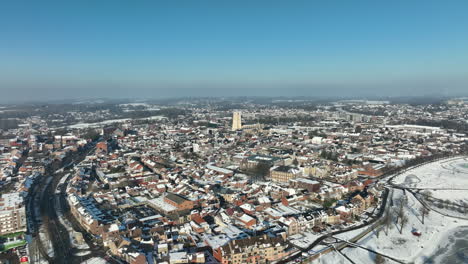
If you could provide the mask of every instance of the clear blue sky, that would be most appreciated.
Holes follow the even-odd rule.
[[[374,95],[453,94],[468,93],[468,0],[434,1],[430,0],[354,1],[221,1],[155,1],[82,0],[78,1],[27,1],[5,0],[0,5],[0,98],[11,101],[19,96],[46,99],[81,97],[139,97],[229,95]]]

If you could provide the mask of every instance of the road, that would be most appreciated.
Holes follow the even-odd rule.
[[[65,204],[65,184],[61,189],[61,193],[56,196],[55,191],[60,180],[67,172],[64,168],[71,164],[76,164],[82,161],[93,148],[88,148],[72,155],[66,158],[61,162],[54,162],[47,167],[45,175],[40,178],[31,191],[28,203],[28,216],[36,220],[31,222],[31,229],[34,241],[37,246],[36,250],[50,263],[80,263],[90,257],[105,257],[105,252],[101,247],[90,244],[90,254],[85,257],[78,257],[73,255],[78,251],[73,248],[70,242],[70,235],[67,230],[60,222],[56,212],[60,209],[56,206]],[[42,224],[47,232],[55,254],[52,256],[47,255],[46,244],[50,241],[43,241],[38,234]],[[40,211],[34,210],[39,205]]]

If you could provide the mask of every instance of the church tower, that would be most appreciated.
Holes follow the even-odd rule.
[[[232,130],[235,131],[240,130],[242,128],[241,119],[241,113],[239,112],[235,112],[233,113],[232,124]]]

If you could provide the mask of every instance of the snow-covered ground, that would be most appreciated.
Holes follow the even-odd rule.
[[[308,248],[320,235],[315,234],[311,232],[305,232],[301,234],[297,234],[290,237],[290,242],[294,245],[300,248]]]
[[[137,106],[141,106],[147,108],[145,107],[150,107],[151,105],[147,103],[143,102],[138,102],[134,103],[129,103],[123,104],[119,104],[119,106],[127,107],[131,106],[133,107]]]
[[[76,256],[86,256],[92,253],[91,251],[81,251],[74,254]]]
[[[105,264],[109,263],[105,260],[106,259],[100,258],[95,257],[95,258],[88,259],[85,261],[81,263],[83,264]]]
[[[463,189],[468,189],[468,158],[454,158],[456,159],[445,160],[431,163],[409,171],[393,179],[393,183],[407,187],[428,188],[440,188]],[[466,190],[430,190],[431,194],[433,197],[445,200],[463,200],[468,201],[468,198],[466,194]]]
[[[68,128],[73,129],[79,129],[91,127],[98,127],[103,125],[117,123],[122,123],[130,120],[132,119],[126,118],[124,119],[113,119],[100,122],[92,123],[79,123],[72,125],[68,126]]]
[[[89,249],[88,243],[87,245],[82,238],[78,241],[77,237],[81,237],[83,235],[73,229],[72,225],[69,220],[64,217],[61,207],[60,201],[61,200],[57,199],[55,201],[57,205],[56,204],[56,208],[59,208],[56,213],[57,213],[58,219],[61,224],[65,227],[69,234],[69,236],[70,242],[73,247],[74,248],[83,250],[84,249]]]
[[[50,257],[54,257],[54,251],[52,243],[50,239],[49,240],[49,235],[48,233],[43,226],[40,229],[39,235],[41,242],[42,240],[43,246],[44,246],[48,256]]]
[[[447,263],[456,264],[461,263],[465,264],[468,263],[468,239],[467,241],[468,233],[468,226],[466,227],[462,227],[455,229],[451,232],[447,232],[442,241],[439,245],[437,250],[431,259],[435,263]]]
[[[403,229],[401,235],[399,231],[399,226],[393,223],[387,236],[385,233],[385,227],[382,227],[378,238],[376,231],[372,232],[359,241],[359,244],[365,247],[406,262],[423,263],[438,249],[438,247],[443,245],[447,233],[452,231],[459,226],[468,225],[468,221],[459,220],[448,217],[432,212],[425,218],[425,223],[423,226],[419,209],[421,206],[417,200],[411,195],[407,193],[408,201],[408,207],[405,208],[405,213],[409,220],[407,225]],[[374,263],[375,255],[363,249],[357,248],[347,248],[341,251],[357,263]],[[395,190],[393,199],[397,199],[403,195],[403,191]],[[421,237],[414,236],[410,231],[415,228],[422,233]],[[324,256],[325,260],[328,256]]]
[[[72,125],[68,126],[68,128],[73,129],[80,129],[92,127],[100,127],[104,125],[107,125],[115,123],[124,123],[131,120],[147,120],[145,119],[154,120],[160,120],[166,118],[163,116],[157,115],[155,116],[151,116],[144,118],[132,119],[128,118],[120,119],[116,119],[106,120],[101,122],[91,123],[79,123]]]
[[[453,237],[453,233],[463,226],[468,226],[468,220],[459,219],[448,217],[432,211],[425,218],[425,224],[422,224],[422,217],[419,210],[422,206],[412,194],[398,189],[394,189],[393,196],[394,205],[388,207],[393,219],[387,236],[382,225],[378,238],[375,230],[361,239],[358,244],[404,262],[425,263],[429,260],[434,261],[429,263],[445,263],[440,257],[433,257],[434,253],[447,247],[448,236]],[[431,188],[468,188],[468,168],[462,167],[468,163],[465,159],[452,160],[432,163],[409,171],[395,178],[393,182],[406,187]],[[364,264],[369,263],[375,263],[375,254],[360,248],[346,248],[341,251],[355,262]],[[395,223],[399,198],[407,196],[408,202],[404,210],[409,222],[403,228],[400,235],[400,226]],[[462,199],[467,200],[467,191],[445,191],[431,190],[432,195],[453,201]],[[347,263],[346,259],[338,253],[334,252],[323,256],[313,263]],[[414,227],[423,234],[419,237],[414,236],[411,232]],[[359,232],[353,231],[353,234],[344,234],[339,237],[346,238],[352,237]],[[395,263],[388,259],[386,263]]]

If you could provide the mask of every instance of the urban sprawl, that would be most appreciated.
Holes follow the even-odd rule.
[[[61,108],[53,105],[38,105],[19,113],[15,105],[0,107],[0,181],[0,258],[16,259],[24,263],[83,263],[87,260],[101,260],[108,263],[213,263],[230,264],[253,263],[291,263],[312,261],[334,250],[332,235],[353,232],[353,237],[362,237],[369,227],[386,224],[384,211],[389,207],[388,194],[395,188],[388,179],[408,168],[439,159],[467,154],[468,105],[462,98],[435,104],[411,104],[359,100],[309,104],[296,100],[280,100],[267,104],[247,100],[224,107],[224,101],[182,101],[171,105],[152,103],[85,103],[65,105],[61,111],[46,109]],[[406,225],[402,219],[397,225]]]

